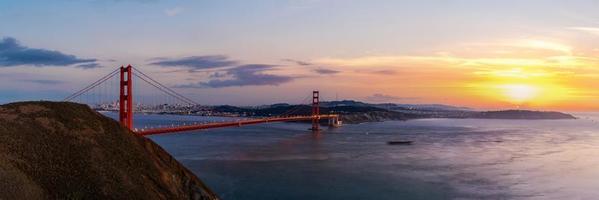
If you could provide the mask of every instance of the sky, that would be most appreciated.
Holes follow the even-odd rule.
[[[599,1],[506,0],[486,1],[464,0],[237,0],[171,0],[56,0],[50,1],[0,0],[0,103],[27,100],[60,100],[120,66],[130,64],[175,90],[203,104],[257,105],[282,102],[299,103],[314,90],[320,90],[323,100],[351,99],[375,103],[436,103],[484,109],[524,109],[594,111],[599,110],[599,93],[595,88],[599,80]]]

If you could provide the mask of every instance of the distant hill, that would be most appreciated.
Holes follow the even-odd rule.
[[[469,111],[473,109],[465,107],[458,107],[449,105],[437,104],[407,104],[385,103],[374,104],[351,100],[343,100],[340,101],[321,102],[321,106],[326,107],[345,106],[368,107],[374,107],[381,108],[389,110],[428,110],[432,111],[443,110],[454,110]]]
[[[461,107],[448,105],[440,104],[393,104],[397,107],[412,109],[425,110],[435,110],[464,111],[469,111],[473,110],[473,109],[466,107]]]
[[[571,115],[558,112],[531,111],[525,110],[485,111],[475,111],[466,107],[460,107],[438,104],[395,104],[391,103],[379,104],[373,104],[350,100],[341,100],[343,101],[320,102],[322,115],[332,113],[341,114],[341,119],[346,123],[355,123],[390,120],[403,120],[427,118],[469,118],[492,119],[576,119]],[[214,112],[231,113],[236,113],[243,116],[274,116],[290,114],[299,115],[311,115],[311,105],[292,105],[284,103],[279,104],[265,105],[254,108],[243,108],[232,106],[219,106],[213,107]]]
[[[472,118],[495,119],[577,119],[573,115],[557,112],[532,111],[526,110],[504,110],[502,111],[492,111],[478,112],[472,115]]]
[[[73,103],[58,102],[20,102],[0,106],[0,199],[218,199],[214,193],[209,189],[192,173],[161,148],[149,139],[136,135],[115,121],[92,110],[87,106]]]
[[[374,105],[372,104],[362,102],[353,100],[342,100],[340,101],[326,101],[320,102],[320,104],[322,107],[326,107],[345,106],[364,107],[374,107]]]

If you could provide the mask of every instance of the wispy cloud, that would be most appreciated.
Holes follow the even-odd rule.
[[[25,65],[40,67],[47,66],[67,66],[75,64],[96,62],[96,59],[84,59],[57,51],[38,48],[31,48],[21,45],[15,38],[7,37],[0,40],[0,67],[11,67]]]
[[[313,65],[312,63],[304,61],[292,59],[282,59],[282,61],[288,62],[298,65],[304,66],[308,66]]]
[[[550,67],[560,68],[587,67],[589,62],[598,62],[599,60],[595,58],[582,56],[560,55],[537,57],[472,57],[450,56],[371,56],[351,58],[330,58],[320,59],[318,62],[333,66],[339,66],[350,67],[363,70],[370,69],[374,66],[402,68],[410,68],[407,66],[423,66],[432,67],[434,66],[443,68],[452,67],[452,68],[459,67],[474,69],[480,68],[497,67]]]
[[[86,69],[90,69],[101,68],[102,66],[100,64],[96,63],[84,63],[86,64],[81,64],[74,66],[77,68]]]
[[[314,69],[313,71],[320,74],[331,75],[336,74],[341,72],[339,71],[330,69],[320,68],[316,68],[318,69]]]
[[[417,97],[401,97],[384,94],[378,93],[376,93],[374,94],[365,98],[367,101],[376,102],[394,102],[402,100],[413,100],[420,99]]]
[[[181,88],[217,88],[239,86],[237,87],[250,86],[262,86],[266,85],[275,86],[286,83],[291,81],[295,78],[291,76],[268,74],[264,73],[267,71],[274,70],[276,66],[275,65],[255,64],[250,64],[246,65],[243,65],[228,69],[224,73],[220,73],[212,77],[227,77],[227,79],[214,79],[206,82],[202,82],[190,84],[175,86]]]
[[[53,80],[37,79],[24,79],[19,81],[35,83],[39,84],[48,85],[55,85],[64,83],[64,81],[57,80]]]
[[[303,66],[312,67],[311,71],[315,72],[322,75],[331,75],[336,74],[342,72],[338,70],[329,69],[321,66],[319,67],[318,65],[311,62],[293,59],[282,59],[282,61],[288,62],[296,65]],[[314,68],[314,67],[318,67],[319,68]]]
[[[164,12],[164,14],[170,17],[175,16],[183,12],[185,10],[181,7],[175,7],[173,8],[165,9]]]
[[[226,56],[222,55],[209,55],[205,56],[194,56],[179,58],[156,58],[154,62],[148,64],[155,65],[166,67],[183,67],[191,69],[198,70],[216,68],[231,66],[237,65],[238,62],[230,59]]]
[[[565,53],[569,55],[572,54],[572,47],[571,47],[567,45],[554,42],[552,42],[541,40],[524,40],[512,45],[516,47],[526,48],[530,48],[548,50],[560,52]]]
[[[216,71],[218,72],[211,73],[209,77],[210,78],[222,78],[227,76],[227,73],[226,72]]]
[[[597,35],[599,36],[599,27],[569,27],[569,29],[574,30],[581,31],[592,34]]]
[[[365,73],[381,75],[393,75],[397,74],[397,72],[393,70],[356,70],[356,72],[361,73]]]

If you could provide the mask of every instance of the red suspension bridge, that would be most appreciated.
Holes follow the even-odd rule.
[[[307,115],[297,115],[300,106],[296,106],[285,112],[276,116],[257,118],[236,119],[229,121],[175,125],[164,127],[136,129],[133,122],[134,112],[158,112],[166,110],[175,110],[183,108],[196,108],[200,106],[197,102],[173,90],[157,81],[134,67],[130,66],[125,67],[121,67],[71,95],[65,98],[64,101],[74,101],[89,104],[100,110],[107,110],[118,111],[119,122],[125,127],[140,135],[150,135],[226,127],[233,127],[256,124],[274,122],[311,121],[312,126],[310,130],[317,132],[320,130],[320,120],[328,120],[328,126],[335,127],[340,125],[339,115],[335,114],[320,114],[320,96],[319,91],[313,91],[312,95],[311,110],[311,114]],[[138,104],[134,104],[134,83],[139,81],[147,84],[148,88],[158,91],[165,97],[157,98],[149,93],[141,93],[137,96],[139,100]],[[113,83],[118,81],[118,85]]]

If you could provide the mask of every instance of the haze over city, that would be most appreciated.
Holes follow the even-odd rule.
[[[297,103],[314,89],[321,90],[324,100],[352,99],[376,103],[388,102],[403,103],[438,103],[484,109],[504,109],[517,108],[551,110],[599,110],[599,94],[595,88],[599,81],[599,27],[597,1],[489,1],[344,1],[340,0],[234,1],[91,0],[87,1],[14,1],[0,0],[0,102],[47,99],[59,100],[122,65],[130,64],[151,74],[164,83],[203,104],[257,105],[284,102]]]

